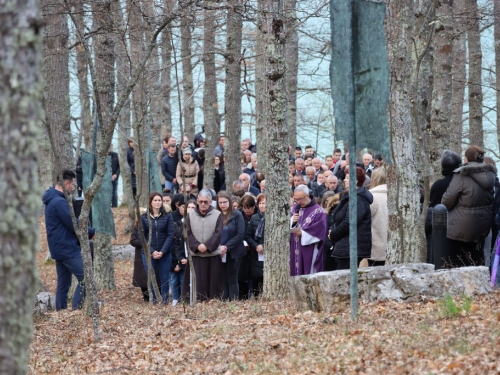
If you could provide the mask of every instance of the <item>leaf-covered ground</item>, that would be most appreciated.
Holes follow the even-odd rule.
[[[117,290],[99,293],[105,304],[101,312],[101,340],[94,343],[91,322],[81,311],[52,312],[36,318],[31,353],[30,368],[32,374],[171,374],[270,374],[339,373],[360,374],[500,374],[500,292],[473,301],[459,300],[455,304],[466,309],[451,317],[443,315],[454,310],[440,302],[429,301],[409,304],[388,303],[362,304],[358,321],[352,324],[348,307],[340,314],[298,312],[291,301],[279,302],[250,301],[226,303],[214,301],[197,305],[194,309],[186,306],[151,306],[142,302],[140,290],[131,286],[133,262],[117,262],[115,266]],[[55,265],[43,263],[46,247],[41,237],[42,249],[38,259],[40,277],[49,291],[55,293]]]

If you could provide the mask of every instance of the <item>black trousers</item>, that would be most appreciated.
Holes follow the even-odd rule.
[[[237,300],[239,296],[238,273],[241,262],[241,258],[233,259],[231,258],[230,254],[226,254],[226,263],[222,263],[222,270],[223,268],[222,277],[222,299],[225,300],[229,299],[232,300]]]
[[[336,270],[339,270],[350,269],[350,258],[334,258],[336,262]],[[363,258],[361,257],[362,258],[358,258],[357,263],[359,267],[359,264]]]

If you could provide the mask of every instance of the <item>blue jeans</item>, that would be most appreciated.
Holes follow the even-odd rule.
[[[172,290],[172,296],[174,300],[179,300],[182,288],[184,276],[184,271],[182,268],[181,270],[177,272],[173,271],[170,272],[170,282]]]
[[[151,258],[152,265],[155,273],[159,274],[160,278],[160,283],[159,287],[163,303],[164,302],[168,302],[169,292],[170,270],[172,255],[169,253],[163,255],[159,260]],[[144,252],[141,257],[147,274],[148,272],[148,266],[146,260]],[[155,296],[153,288],[151,283],[151,287],[153,296],[153,302],[157,302],[156,296]]]
[[[74,258],[61,260],[56,260],[57,281],[56,300],[56,310],[68,309],[67,308],[68,293],[71,285],[71,279],[73,274],[77,278],[78,284],[74,292],[72,300],[72,308],[77,309],[82,308],[84,297],[85,299],[84,271],[82,257],[79,256]]]
[[[172,194],[178,193],[177,192],[177,184],[174,184],[173,182],[165,180],[165,188],[170,189]]]

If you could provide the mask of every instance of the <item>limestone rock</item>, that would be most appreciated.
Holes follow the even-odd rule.
[[[439,298],[449,294],[453,296],[475,296],[493,292],[489,280],[489,272],[487,267],[468,267],[446,270],[434,271],[434,265],[422,263],[417,264],[403,264],[378,267],[363,268],[358,270],[358,288],[360,301],[369,302],[392,300],[403,302],[418,301],[420,297]],[[309,275],[290,277],[290,287],[291,295],[300,310],[308,310],[334,312],[345,308],[345,304],[350,302],[350,270],[342,270],[341,271],[325,272]]]
[[[41,293],[37,293],[36,299],[34,307],[34,312],[43,313],[50,311],[55,310],[55,297],[49,292],[39,292]]]
[[[135,248],[128,244],[126,245],[113,245],[112,250],[115,262],[116,261],[127,260],[134,259],[135,253]]]

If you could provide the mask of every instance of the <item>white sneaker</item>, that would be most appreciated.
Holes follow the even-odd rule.
[[[176,300],[175,298],[172,302],[172,306],[175,306],[178,302],[177,298]]]

